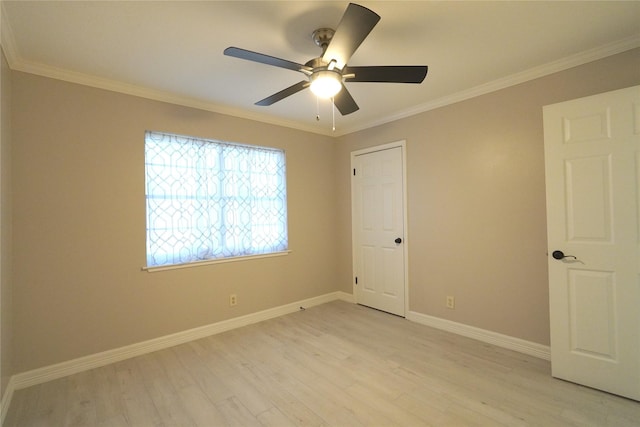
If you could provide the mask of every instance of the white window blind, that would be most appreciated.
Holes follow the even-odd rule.
[[[286,251],[288,247],[285,153],[281,150],[153,132],[145,132],[145,158],[147,217],[147,266],[151,267]]]

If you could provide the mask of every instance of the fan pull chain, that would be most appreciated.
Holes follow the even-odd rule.
[[[336,129],[335,122],[335,101],[334,97],[331,98],[332,108],[332,130],[334,133]],[[318,95],[317,97],[316,95],[316,121],[320,121],[319,98]]]
[[[331,98],[332,104],[332,131],[335,132],[335,106],[334,97]]]

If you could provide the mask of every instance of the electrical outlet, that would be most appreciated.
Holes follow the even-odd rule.
[[[230,306],[234,306],[237,305],[237,295],[235,294],[230,294],[229,299],[229,304]]]
[[[450,309],[454,309],[455,307],[455,298],[452,296],[447,296],[446,299],[446,307]]]

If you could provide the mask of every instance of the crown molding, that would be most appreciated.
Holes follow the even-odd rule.
[[[562,71],[636,48],[640,47],[640,35],[634,36],[576,54],[502,78],[422,104],[376,121],[369,122],[360,126],[341,130],[340,136],[367,129],[401,119],[409,117],[431,110],[439,108],[516,85]]]
[[[281,119],[266,115],[254,113],[241,109],[224,106],[199,99],[143,86],[130,84],[115,80],[103,78],[91,75],[68,70],[39,63],[18,60],[9,66],[14,70],[49,78],[111,91],[143,98],[158,101],[170,103],[176,105],[194,108],[215,113],[251,120],[328,136],[332,136],[331,132],[304,125],[293,121]]]
[[[25,60],[19,54],[7,15],[4,11],[0,9],[0,42],[11,69],[50,78],[173,104],[294,129],[335,138],[412,116],[529,81],[629,50],[640,47],[640,34],[576,54],[462,91],[404,110],[392,115],[357,126],[343,128],[334,132],[330,129],[312,127],[293,121],[221,105],[203,100],[138,85],[134,85]],[[4,4],[0,1],[0,7],[4,10]]]
[[[290,120],[279,119],[268,115],[249,112],[242,109],[228,107],[194,98],[143,86],[130,84],[115,80],[103,78],[96,76],[26,60],[20,56],[7,15],[4,11],[4,3],[0,0],[0,42],[9,66],[13,70],[59,80],[144,98],[231,116],[304,131],[327,136],[335,136],[330,130],[313,128]]]

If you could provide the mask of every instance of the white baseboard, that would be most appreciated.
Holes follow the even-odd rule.
[[[338,299],[347,302],[356,304],[355,303],[355,298],[353,294],[351,294],[343,292],[337,292],[338,296],[337,300]]]
[[[406,317],[409,320],[428,326],[450,332],[480,341],[525,354],[546,360],[551,360],[550,347],[536,343],[482,329],[448,320],[410,311]]]
[[[16,374],[12,377],[13,391],[103,366],[116,362],[157,351],[202,338],[298,311],[302,307],[309,307],[337,300],[353,301],[352,295],[342,292],[335,292],[323,295],[219,322],[160,337],[142,342],[86,356],[56,364]],[[10,401],[10,397],[4,400]]]
[[[345,292],[335,292],[246,315],[134,344],[86,356],[60,363],[24,372],[12,376],[4,392],[0,405],[0,427],[3,423],[10,405],[14,391],[113,363],[135,357],[234,329],[295,312],[302,307],[310,307],[337,300],[355,303],[354,296]],[[409,312],[405,318],[411,321],[464,336],[550,361],[550,347],[489,331],[415,312]]]

